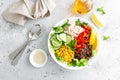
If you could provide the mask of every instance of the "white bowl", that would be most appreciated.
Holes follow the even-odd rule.
[[[49,39],[50,41],[50,36],[53,32],[53,30],[51,30],[50,34],[49,32],[48,43],[48,47],[50,54],[56,63],[57,63],[64,68],[74,70],[83,69],[91,65],[94,61],[96,56],[90,58],[88,62],[88,65],[79,67],[78,66],[74,67],[72,66],[68,66],[67,64],[57,60],[55,55],[54,52],[50,46],[50,42]],[[78,18],[82,21],[87,22],[91,27],[95,29],[95,30],[97,33],[96,28],[93,23],[92,23],[85,19],[80,17],[69,17],[71,18],[67,18],[62,20],[55,25],[56,26],[64,24],[67,19],[69,19],[70,24],[71,22],[77,20]],[[98,41],[99,39],[99,34],[98,36]],[[98,48],[99,50],[99,47]]]
[[[47,55],[45,51],[41,49],[36,49],[33,51],[32,52],[29,57],[29,60],[32,65],[37,68],[42,67],[46,64],[47,60]],[[34,62],[33,57],[37,51],[41,52],[45,55],[45,59],[44,63],[40,64],[36,64],[38,63]]]

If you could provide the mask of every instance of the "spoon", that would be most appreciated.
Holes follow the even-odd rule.
[[[32,41],[36,40],[40,37],[41,29],[41,25],[38,24],[33,27],[31,29],[27,34],[28,39],[24,45],[23,45],[19,48],[9,55],[9,57],[12,61],[11,64],[15,66],[18,62],[22,55],[27,45],[28,44]]]

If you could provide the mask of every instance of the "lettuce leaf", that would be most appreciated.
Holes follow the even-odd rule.
[[[85,59],[81,59],[79,60],[77,59],[73,59],[71,63],[67,64],[70,66],[75,66],[73,67],[78,66],[80,66],[78,67],[83,66],[89,65],[88,64],[88,60],[84,58]]]
[[[67,44],[71,49],[71,50],[75,52],[76,51],[76,47],[77,41],[76,40],[72,40]]]

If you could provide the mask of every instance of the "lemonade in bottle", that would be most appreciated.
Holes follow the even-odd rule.
[[[93,5],[92,0],[75,0],[73,7],[74,14],[75,13],[86,14],[87,13],[92,9]]]

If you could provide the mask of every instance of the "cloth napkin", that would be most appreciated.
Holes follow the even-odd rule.
[[[49,16],[52,12],[55,7],[55,4],[53,0],[37,0],[36,2],[29,0],[21,0],[15,3],[9,8],[5,11],[4,11],[2,15],[4,19],[10,22],[20,25],[24,25],[29,17],[30,20],[31,19],[37,19],[42,17]]]

